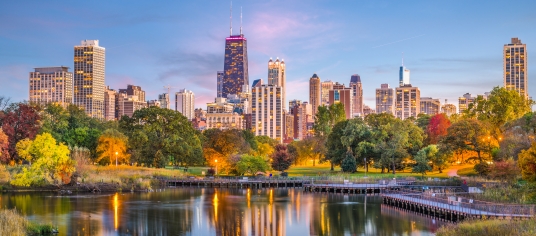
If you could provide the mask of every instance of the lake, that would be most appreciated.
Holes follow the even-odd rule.
[[[293,189],[250,189],[178,188],[146,193],[135,193],[85,194],[62,196],[51,193],[12,193],[0,195],[0,208],[15,208],[33,221],[58,225],[59,235],[432,235],[443,222],[386,206],[381,206],[381,197],[377,196],[308,193],[299,188]]]

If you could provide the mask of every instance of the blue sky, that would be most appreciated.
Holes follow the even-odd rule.
[[[536,74],[536,66],[532,66],[530,55],[536,55],[536,1],[412,1],[235,1],[233,3],[233,30],[238,34],[240,22],[240,7],[243,7],[243,31],[248,41],[249,67],[250,81],[267,77],[267,63],[270,57],[284,58],[287,66],[287,99],[308,100],[308,79],[316,72],[322,80],[330,80],[348,84],[352,74],[360,74],[364,90],[365,104],[375,107],[374,92],[384,82],[396,87],[398,80],[398,72],[403,52],[405,66],[411,70],[411,84],[420,88],[421,96],[438,98],[457,104],[457,98],[466,93],[481,94],[502,83],[502,46],[513,37],[518,37],[527,45],[529,61],[529,95],[536,94],[536,85],[531,80]],[[223,69],[225,37],[229,35],[229,1],[1,1],[0,7],[0,96],[11,97],[13,102],[28,99],[28,73],[36,67],[55,66],[73,66],[73,47],[85,39],[98,39],[106,51],[106,84],[115,89],[125,88],[127,84],[140,85],[147,93],[147,99],[156,99],[158,94],[167,91],[162,87],[167,85],[191,90],[196,94],[196,107],[206,108],[206,102],[212,102],[216,94],[216,71]]]

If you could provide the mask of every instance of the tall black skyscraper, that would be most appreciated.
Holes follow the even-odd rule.
[[[247,45],[247,40],[242,33],[242,27],[240,27],[240,35],[232,35],[232,12],[231,14],[231,19],[230,36],[226,38],[224,66],[224,73],[221,88],[221,96],[226,98],[228,94],[241,94],[243,90],[243,86],[249,86],[248,68]]]

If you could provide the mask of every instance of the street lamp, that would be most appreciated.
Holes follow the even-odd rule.
[[[117,159],[118,153],[119,152],[115,152],[116,160],[116,168],[118,164],[118,157]]]
[[[217,162],[218,162],[216,158],[215,162],[216,164],[216,168],[215,175],[217,175],[217,167],[218,169]]]

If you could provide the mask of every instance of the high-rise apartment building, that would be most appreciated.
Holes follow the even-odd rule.
[[[399,71],[399,86],[401,87],[405,85],[409,85],[410,83],[410,70],[405,67],[402,61],[402,64]]]
[[[333,89],[334,83],[331,81],[323,81],[325,82],[321,82],[321,105],[329,106],[330,105],[329,100],[329,91]]]
[[[401,119],[405,119],[409,117],[417,117],[420,112],[420,91],[418,87],[412,87],[411,84],[407,84],[396,88],[396,103],[395,101],[396,106],[395,111],[396,115],[395,116]]]
[[[73,74],[67,70],[70,68],[61,66],[62,67],[52,67],[34,68],[34,72],[30,72],[29,77],[29,101],[37,103],[55,103],[60,105],[66,107],[73,102]]]
[[[223,87],[224,71],[217,71],[217,97],[222,97]]]
[[[252,108],[251,114],[252,118],[252,130],[257,136],[264,135],[276,140],[281,143],[283,141],[284,129],[284,117],[282,96],[284,87],[274,85],[265,85],[258,83],[256,86],[252,88],[252,100],[251,104]]]
[[[105,74],[105,48],[99,46],[99,40],[83,40],[80,45],[74,47],[74,77],[73,81],[74,87],[74,104],[84,109],[88,116],[100,119],[104,119]]]
[[[106,88],[105,95],[105,102],[104,119],[108,121],[117,119],[117,111],[118,107],[116,102],[118,101],[118,93],[114,89],[110,89],[108,85]]]
[[[185,116],[188,120],[192,120],[195,116],[194,111],[195,102],[194,93],[189,90],[183,89],[178,91],[175,95],[175,110],[178,111]]]
[[[271,58],[270,59],[268,63],[268,75],[267,82],[268,80],[268,85],[272,85],[279,86],[283,88],[281,96],[282,96],[282,102],[283,106],[282,109],[286,111],[286,95],[285,91],[286,85],[286,66],[284,60],[279,61],[279,57],[274,61],[273,62]]]
[[[314,116],[315,117],[318,110],[318,106],[322,106],[322,90],[320,78],[315,74],[313,74],[309,81],[309,102],[311,103],[312,109],[312,115],[314,120]]]
[[[136,96],[137,100],[137,101],[144,102],[146,101],[145,96],[145,91],[142,90],[140,86],[131,85],[127,85],[127,88],[125,89],[119,89],[119,93],[123,93],[127,95],[134,96]]]
[[[342,84],[337,83],[333,85],[333,89],[329,91],[329,104],[343,103],[344,107],[346,116],[346,119],[351,119],[352,117],[352,109],[353,105],[352,96],[352,90],[349,88],[347,88]]]
[[[468,93],[467,93],[460,97],[459,96],[458,103],[459,101],[458,106],[459,111],[460,115],[462,113],[469,108],[469,105],[475,102],[476,98],[477,97],[472,97],[472,95]]]
[[[420,113],[424,113],[432,116],[440,113],[441,104],[439,99],[434,99],[430,97],[421,97],[420,100]]]
[[[350,84],[349,85],[352,91],[352,95],[353,99],[352,104],[353,102],[352,112],[352,116],[363,116],[363,89],[360,77],[358,74],[355,74],[351,76]]]
[[[505,44],[503,52],[504,56],[503,66],[504,82],[504,87],[509,90],[514,90],[524,97],[528,99],[528,84],[527,51],[526,44],[522,44],[521,40],[517,38],[512,38],[510,44]]]
[[[169,93],[158,94],[158,100],[160,105],[158,106],[161,108],[167,109],[171,109],[170,106],[170,100]]]
[[[117,119],[121,119],[121,117],[125,116],[132,117],[135,111],[142,109],[147,107],[147,102],[139,99],[138,95],[130,95],[125,92],[125,90],[122,90],[123,92],[120,91],[117,95],[117,101],[116,99],[117,105]]]
[[[394,88],[390,88],[389,84],[381,84],[381,87],[378,89],[376,89],[376,113],[388,113],[394,115],[395,115],[395,109],[396,103],[395,105],[396,96]]]
[[[449,104],[446,98],[445,100],[445,104],[441,106],[441,113],[444,113],[448,116],[450,116],[457,113],[457,109],[455,105],[453,104]]]
[[[293,128],[294,126],[294,139],[302,140],[309,136],[308,127],[307,128],[308,122],[312,122],[312,118],[310,113],[312,109],[311,110],[311,105],[306,102],[297,105],[293,107],[292,106],[292,110],[294,123]]]
[[[228,94],[234,94],[241,95],[243,87],[243,85],[249,85],[248,69],[247,40],[243,34],[237,35],[233,35],[231,30],[231,35],[226,38],[225,49],[224,67],[224,71],[223,78],[221,86],[221,97],[226,98]]]

